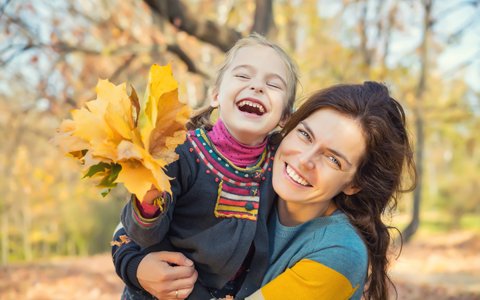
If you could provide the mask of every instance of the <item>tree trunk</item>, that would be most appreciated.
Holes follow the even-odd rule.
[[[8,228],[7,214],[6,210],[2,210],[1,221],[1,232],[2,240],[1,247],[1,264],[5,266],[8,262],[8,247],[9,245]]]
[[[31,219],[29,202],[30,196],[28,195],[23,194],[22,205],[22,209],[23,213],[22,214],[23,218],[22,223],[22,235],[23,247],[24,257],[26,261],[31,261],[32,259],[32,252],[30,236],[31,228]]]
[[[362,8],[361,15],[359,23],[360,39],[360,48],[363,60],[364,63],[367,68],[367,70],[370,69],[372,62],[372,53],[368,47],[367,23],[367,21],[368,1],[365,1]]]
[[[273,0],[256,0],[256,7],[253,26],[252,31],[266,36],[274,25],[273,14]]]
[[[428,44],[432,26],[431,16],[432,4],[432,0],[423,0],[424,10],[423,35],[420,47],[420,54],[421,66],[419,79],[415,94],[416,98],[416,106],[414,110],[416,140],[415,151],[415,155],[417,170],[417,186],[414,192],[412,219],[402,233],[403,238],[405,242],[409,242],[417,230],[420,223],[420,218],[419,214],[422,194],[423,172],[424,140],[424,125],[422,105],[424,93],[426,89],[426,76],[428,68]]]

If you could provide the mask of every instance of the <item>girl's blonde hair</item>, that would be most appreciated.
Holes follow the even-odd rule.
[[[291,114],[293,110],[293,105],[295,100],[298,81],[298,72],[297,67],[288,54],[280,47],[276,44],[268,40],[260,34],[253,33],[246,37],[238,40],[232,48],[226,53],[226,57],[218,71],[214,86],[214,89],[218,89],[223,79],[225,73],[234,59],[239,49],[246,47],[259,45],[272,48],[279,56],[284,63],[287,69],[287,102],[282,115],[282,120],[286,120]],[[208,130],[213,126],[211,119],[211,115],[215,108],[208,106],[200,111],[190,119],[186,127],[191,130],[202,126]]]

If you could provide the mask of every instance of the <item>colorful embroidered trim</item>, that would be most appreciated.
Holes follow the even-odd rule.
[[[212,149],[207,137],[202,129],[198,129],[193,132],[188,132],[187,137],[188,139],[197,153],[209,170],[221,180],[227,181],[233,185],[242,186],[252,186],[256,182],[262,181],[264,174],[269,166],[272,155],[271,151],[268,151],[268,145],[259,160],[258,163],[251,167],[245,168],[239,168],[232,164],[220,154]]]
[[[261,181],[265,180],[264,174],[271,164],[272,153],[267,146],[258,161],[254,166],[246,168],[241,168],[237,167],[219,153],[210,142],[204,130],[198,129],[193,132],[189,132],[187,138],[192,145],[196,152],[207,168],[207,173],[212,175],[219,184],[218,191],[218,196],[214,212],[216,217],[232,217],[256,221],[259,207],[260,195],[259,188]]]
[[[255,221],[257,220],[257,215],[258,213],[260,196],[258,190],[258,182],[255,187],[252,187],[253,195],[238,195],[238,193],[232,193],[232,191],[238,190],[238,189],[221,180],[218,190],[218,196],[215,208],[215,217],[233,217]],[[244,190],[248,193],[250,191]]]

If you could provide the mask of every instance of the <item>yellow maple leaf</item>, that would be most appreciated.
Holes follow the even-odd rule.
[[[85,167],[85,177],[100,177],[100,186],[111,188],[117,183],[123,183],[127,189],[141,200],[152,184],[159,190],[171,193],[169,178],[164,171],[165,166],[179,158],[174,151],[177,146],[184,142],[186,134],[185,124],[188,120],[191,111],[189,107],[178,100],[178,84],[173,77],[170,65],[164,66],[153,65],[150,70],[147,86],[142,102],[139,102],[136,93],[133,87],[131,95],[127,95],[126,84],[115,85],[107,80],[99,80],[96,88],[97,98],[86,103],[84,107],[72,111],[72,120],[63,120],[56,137],[56,142],[64,152],[68,153],[81,160]]]

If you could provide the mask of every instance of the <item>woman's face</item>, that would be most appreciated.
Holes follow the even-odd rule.
[[[316,111],[297,125],[282,141],[276,153],[273,168],[273,187],[280,198],[290,204],[305,204],[322,207],[338,193],[343,192],[350,195],[356,193],[359,189],[353,186],[352,182],[359,163],[365,151],[365,140],[359,123],[351,118],[332,109],[325,108]]]

